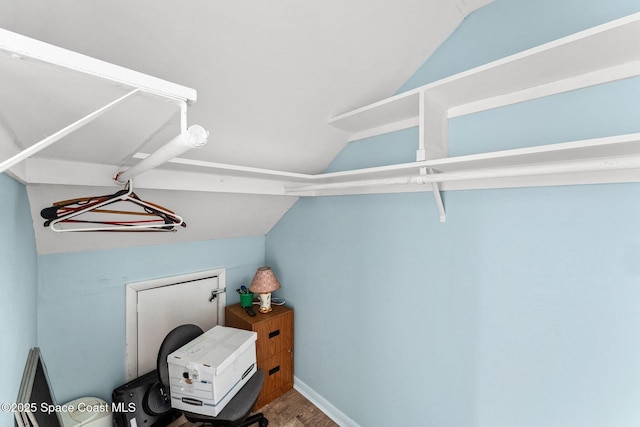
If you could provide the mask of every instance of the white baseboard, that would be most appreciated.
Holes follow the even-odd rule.
[[[360,427],[357,423],[335,407],[323,397],[298,378],[294,376],[294,388],[335,422],[342,427]]]

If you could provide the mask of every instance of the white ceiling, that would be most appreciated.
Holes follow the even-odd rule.
[[[464,19],[466,15],[491,0],[342,0],[314,1],[286,0],[194,0],[184,1],[154,0],[50,0],[44,1],[0,0],[1,28],[198,90],[198,101],[188,109],[188,124],[200,124],[212,133],[207,146],[188,152],[180,157],[213,162],[293,172],[320,173],[346,144],[348,134],[326,123],[333,116],[392,95]],[[22,149],[94,109],[113,99],[78,83],[69,91],[69,85],[2,68],[4,82],[16,80],[17,84],[0,87],[0,144],[0,154]],[[185,234],[177,240],[211,239],[265,234],[297,199],[290,197],[189,192],[140,192],[149,200],[158,198],[184,216],[198,218],[203,210],[226,209],[216,221],[196,221],[196,230]],[[40,254],[175,241],[167,238],[131,237],[112,241],[81,233],[65,238],[42,228],[38,212],[58,199],[108,193],[110,188],[81,187],[86,178],[80,174],[77,185],[59,185],[57,177],[45,177],[28,186]],[[39,154],[40,158],[113,165],[132,164],[135,152],[148,150],[144,144],[150,135],[131,136],[103,121],[71,136]],[[145,116],[145,100],[138,100],[133,115],[137,122],[158,118]],[[175,113],[170,109],[158,113],[164,121]],[[153,137],[167,140],[165,128]],[[99,168],[89,168],[87,174],[102,172]],[[103,143],[100,138],[109,135],[112,139]]]

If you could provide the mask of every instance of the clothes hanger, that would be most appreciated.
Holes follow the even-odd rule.
[[[131,180],[126,183],[125,189],[111,195],[80,198],[55,203],[52,207],[43,209],[40,214],[47,220],[44,225],[57,232],[98,231],[176,231],[175,227],[179,225],[187,227],[182,218],[171,211],[159,205],[141,200],[133,191],[133,184]],[[90,212],[108,214],[145,215],[157,217],[155,219],[143,220],[117,220],[111,221],[101,220],[73,219],[79,215]],[[103,209],[99,208],[121,201],[131,202],[143,208],[144,212]],[[58,223],[75,223],[102,224],[102,227],[61,228]]]
[[[160,205],[142,200],[133,191],[133,181],[129,180],[124,189],[110,195],[78,198],[57,202],[41,211],[41,216],[47,220],[44,225],[57,232],[105,231],[177,231],[176,226],[186,227],[186,224],[180,216]],[[84,213],[91,213],[144,216],[153,217],[153,219],[123,220],[92,220],[75,218]],[[130,202],[143,208],[143,211],[136,211],[109,209],[102,208],[115,202]],[[104,226],[94,227],[64,228],[57,225],[61,223],[73,223],[100,224]]]

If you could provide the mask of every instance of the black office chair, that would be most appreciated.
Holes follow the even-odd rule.
[[[257,371],[229,402],[218,415],[214,417],[183,411],[182,412],[187,420],[194,423],[201,423],[212,426],[245,427],[258,423],[259,427],[264,427],[268,426],[268,421],[261,412],[249,416],[253,406],[257,400],[264,381],[264,374],[261,370]],[[157,370],[160,384],[170,395],[170,383],[167,356],[191,341],[203,333],[202,329],[195,325],[188,324],[179,326],[172,330],[165,338],[160,346],[157,363]]]

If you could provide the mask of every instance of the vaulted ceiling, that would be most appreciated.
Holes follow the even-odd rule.
[[[320,173],[347,143],[348,133],[326,123],[333,116],[392,95],[469,14],[491,0],[343,0],[315,1],[285,0],[135,0],[51,0],[45,1],[1,0],[0,28],[198,90],[197,101],[188,108],[188,123],[201,125],[210,132],[209,144],[181,155],[187,159],[291,172]],[[187,230],[176,233],[145,233],[128,237],[79,233],[54,233],[43,227],[39,211],[57,200],[114,192],[115,186],[97,165],[119,166],[135,164],[134,154],[148,151],[170,136],[172,120],[179,123],[179,115],[170,109],[149,110],[142,99],[129,110],[114,113],[119,125],[110,127],[107,120],[73,134],[33,157],[41,159],[37,171],[13,171],[27,183],[39,253],[49,253],[209,239],[264,235],[297,199],[289,196],[213,191],[200,184],[211,177],[183,169],[177,183],[150,183],[152,178],[141,179],[139,195],[177,210],[190,222]],[[0,90],[0,162],[113,99],[84,81],[66,82],[67,75],[42,78],[41,71],[26,72],[0,62],[0,78],[7,83]],[[170,123],[152,135],[137,135],[128,131],[157,116]],[[120,124],[123,118],[135,121],[131,126]]]

